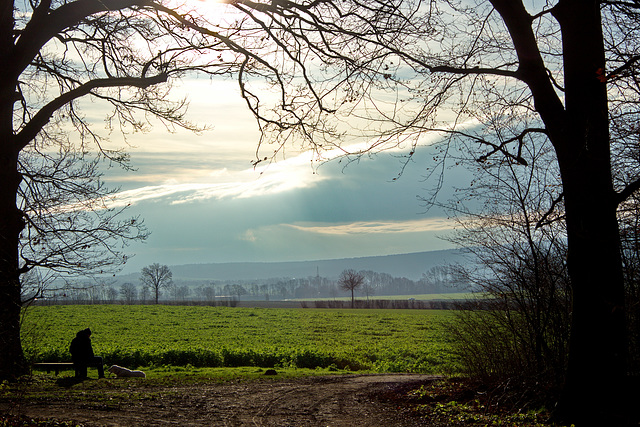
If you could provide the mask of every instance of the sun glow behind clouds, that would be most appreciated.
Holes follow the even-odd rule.
[[[367,143],[359,143],[324,151],[319,159],[313,151],[307,151],[291,157],[259,167],[236,170],[227,169],[211,170],[184,169],[172,171],[155,172],[145,177],[136,174],[135,180],[150,182],[154,180],[163,180],[157,185],[149,185],[120,192],[114,196],[113,207],[123,206],[156,199],[171,199],[171,204],[176,204],[213,199],[260,197],[314,186],[327,179],[340,180],[343,176],[326,176],[322,173],[316,173],[322,163],[338,159],[348,153],[357,153],[366,149]],[[392,147],[389,151],[401,152],[408,149],[404,147]]]
[[[123,206],[156,199],[171,199],[170,204],[176,204],[213,199],[238,198],[246,198],[264,196],[312,186],[324,180],[323,176],[314,174],[309,162],[311,153],[303,154],[259,169],[229,170],[210,171],[207,175],[200,173],[199,182],[178,182],[183,179],[194,179],[194,174],[183,173],[175,179],[171,179],[169,174],[165,173],[162,177],[165,181],[159,185],[150,185],[120,192],[116,194],[112,206]]]

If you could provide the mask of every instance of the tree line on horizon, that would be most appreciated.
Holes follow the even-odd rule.
[[[217,300],[245,300],[268,301],[291,299],[333,299],[348,296],[350,292],[341,288],[340,278],[328,278],[317,275],[304,278],[272,278],[261,281],[213,281],[197,284],[168,279],[158,286],[158,301],[194,301],[213,302]],[[389,274],[366,270],[357,271],[363,278],[362,284],[356,288],[356,296],[368,299],[377,296],[431,294],[468,291],[466,284],[460,281],[455,270],[447,266],[435,266],[426,271],[419,280],[413,280],[403,277],[395,277]],[[142,280],[136,283],[130,282],[115,284],[101,283],[71,284],[60,287],[51,287],[38,298],[38,304],[55,303],[87,303],[94,304],[120,302],[125,303],[154,302],[156,290],[153,284],[146,285]],[[161,268],[166,266],[156,265]]]

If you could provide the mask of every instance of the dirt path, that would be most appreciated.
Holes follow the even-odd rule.
[[[87,426],[304,426],[377,426],[414,426],[427,425],[424,421],[416,417],[396,399],[405,395],[407,391],[435,378],[427,375],[356,375],[321,377],[311,377],[289,380],[244,382],[187,386],[166,387],[155,390],[145,390],[146,399],[127,399],[128,404],[107,402],[55,400],[25,404],[21,409],[21,413],[34,417],[47,417],[63,420],[72,420]],[[113,393],[121,393],[125,390],[115,385]]]

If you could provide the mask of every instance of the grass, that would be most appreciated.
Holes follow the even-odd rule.
[[[455,372],[455,363],[449,352],[451,343],[447,332],[453,313],[441,310],[344,310],[162,306],[60,306],[34,307],[26,313],[22,329],[25,353],[31,361],[69,361],[68,345],[77,330],[92,327],[95,352],[105,357],[106,364],[116,363],[132,368],[143,368],[148,379],[108,380],[76,382],[71,370],[56,376],[36,371],[26,382],[0,385],[0,397],[11,400],[16,395],[32,403],[51,399],[86,400],[88,404],[101,404],[106,408],[154,399],[158,392],[169,393],[175,384],[194,385],[233,381],[273,381],[302,376],[340,374],[357,370],[361,372],[412,372],[435,373]],[[419,414],[439,425],[547,426],[545,411],[521,413],[496,406],[491,393],[453,378],[413,390],[400,399]],[[72,423],[0,417],[0,425],[43,426],[72,426]],[[266,367],[277,366],[278,376],[265,376]],[[91,368],[89,376],[98,376]]]
[[[89,306],[62,305],[29,308],[23,323],[23,346],[28,359],[33,362],[69,361],[68,347],[77,330],[92,327],[94,352],[105,359],[105,363],[131,367],[191,366],[197,368],[251,366],[257,367],[328,368],[344,370],[366,370],[376,372],[403,372],[440,373],[454,369],[446,326],[452,319],[451,312],[438,310],[385,310],[241,308],[221,307],[93,305]]]
[[[500,403],[501,392],[463,378],[438,379],[408,393],[408,398],[414,405],[415,410],[435,425],[457,426],[478,425],[486,426],[523,427],[533,427],[556,426],[550,419],[550,413],[544,408],[524,410],[517,401],[512,405]]]
[[[70,394],[84,395],[87,391],[98,392],[103,389],[109,393],[113,392],[114,384],[126,385],[141,390],[171,387],[177,384],[184,385],[192,385],[218,383],[223,383],[233,381],[275,381],[303,377],[346,374],[348,372],[331,368],[320,369],[290,368],[277,368],[277,376],[265,376],[266,368],[248,367],[197,368],[192,366],[145,367],[146,378],[112,379],[111,374],[107,373],[107,380],[97,380],[97,374],[89,372],[90,379],[86,381],[76,381],[73,371],[64,371],[58,375],[34,371],[28,382],[21,385],[7,385],[7,391],[16,394],[16,387],[24,386],[22,396],[31,399],[46,399],[52,397],[59,398],[61,384]]]

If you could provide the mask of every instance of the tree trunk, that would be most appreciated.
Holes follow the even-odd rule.
[[[19,148],[15,144],[13,133],[13,105],[11,101],[15,99],[15,86],[17,75],[11,67],[12,63],[10,59],[13,47],[14,30],[13,9],[14,5],[12,1],[3,1],[0,6],[0,69],[0,347],[0,381],[13,379],[28,372],[22,349],[20,335],[21,293],[19,267],[19,244],[20,234],[24,228],[23,216],[16,203],[17,191],[21,178],[17,169]]]
[[[625,410],[622,399],[627,359],[627,346],[624,310],[624,285],[616,209],[616,194],[612,184],[606,84],[603,80],[605,60],[599,5],[597,1],[566,0],[553,13],[561,24],[565,73],[565,122],[561,131],[551,135],[558,157],[564,191],[568,245],[568,269],[572,285],[572,322],[565,388],[560,410],[565,413],[569,421],[591,425],[619,425],[615,420]]]
[[[11,141],[11,137],[1,140],[0,153],[0,295],[0,345],[2,349],[0,353],[0,380],[11,380],[27,372],[20,337],[21,291],[18,257],[19,237],[24,225],[22,214],[16,206],[17,187],[20,181],[20,176],[17,171],[17,153],[7,152]]]
[[[626,373],[627,351],[626,329],[624,311],[624,287],[616,215],[611,203],[600,202],[607,196],[588,184],[599,174],[596,168],[585,167],[564,173],[565,194],[574,193],[565,200],[568,240],[568,269],[572,284],[572,320],[569,355],[564,396],[565,409],[571,413],[593,419],[594,412],[601,408],[605,420],[623,408],[614,409],[617,404],[622,402],[622,390]],[[581,194],[576,195],[575,186],[579,187]]]

